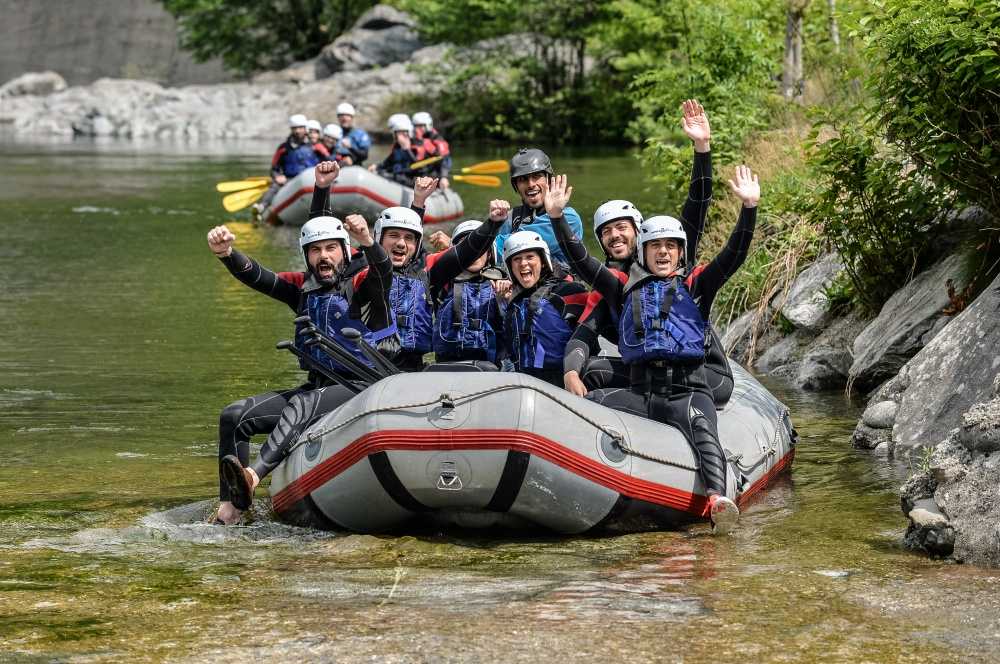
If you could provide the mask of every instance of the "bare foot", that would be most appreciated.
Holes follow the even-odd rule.
[[[234,507],[232,503],[228,501],[222,501],[219,505],[216,515],[216,522],[222,522],[223,525],[232,525],[238,522],[242,515],[242,511]]]

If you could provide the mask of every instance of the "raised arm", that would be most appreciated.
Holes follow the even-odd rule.
[[[707,115],[701,105],[695,100],[686,100],[682,105],[682,130],[692,140],[694,147],[694,158],[688,196],[682,209],[680,219],[688,239],[688,264],[692,266],[696,264],[698,246],[712,198],[712,167],[710,147],[711,130]]]
[[[358,243],[368,262],[368,268],[359,273],[355,278],[355,297],[359,297],[358,308],[364,311],[367,304],[367,315],[366,323],[370,329],[376,330],[388,327],[393,320],[389,296],[392,284],[392,264],[387,254],[381,246],[374,242],[364,218],[353,213],[345,218],[344,225],[352,240]]]
[[[298,285],[262,266],[250,257],[241,253],[233,247],[236,237],[225,225],[214,228],[208,232],[207,239],[209,247],[235,278],[251,288],[286,304],[293,310],[297,309],[300,289]]]
[[[489,222],[482,225],[455,245],[446,250],[430,269],[428,275],[430,285],[435,288],[440,288],[458,276],[488,250],[510,210],[510,205],[507,201],[497,199],[490,202]]]
[[[315,167],[315,185],[311,202],[309,218],[313,218],[321,216],[333,216],[332,209],[330,205],[330,188],[339,175],[340,168],[336,161],[323,161]]]

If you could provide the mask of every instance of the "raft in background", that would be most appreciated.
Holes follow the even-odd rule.
[[[501,372],[430,372],[400,374],[385,378],[324,417],[303,433],[287,460],[274,471],[271,487],[273,509],[282,520],[302,526],[377,533],[428,524],[536,530],[542,528],[568,535],[597,530],[623,532],[674,527],[707,518],[708,506],[694,452],[678,429],[590,402],[525,374]],[[727,495],[743,506],[792,464],[796,437],[785,406],[742,368],[734,364],[735,391],[719,415],[719,433],[728,458]]]
[[[413,190],[357,166],[343,167],[331,190],[331,205],[334,215],[342,218],[349,214],[362,214],[371,224],[384,208],[394,206],[410,207],[413,199]],[[313,168],[308,168],[282,186],[267,209],[263,211],[261,218],[271,225],[288,225],[301,226],[308,220],[312,196],[315,185],[315,173]],[[464,216],[464,205],[460,195],[452,189],[437,191],[426,200],[424,223],[447,231]]]

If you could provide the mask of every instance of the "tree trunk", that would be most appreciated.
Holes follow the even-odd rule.
[[[782,91],[786,100],[796,100],[801,101],[803,84],[803,43],[802,36],[805,4],[790,2],[788,8],[786,19],[785,49],[784,54],[782,82]]]
[[[839,28],[836,13],[836,0],[827,0],[829,12],[829,23],[830,39],[833,44],[835,52],[840,53],[840,41]]]

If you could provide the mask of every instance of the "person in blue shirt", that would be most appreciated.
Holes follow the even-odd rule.
[[[343,165],[362,165],[367,158],[372,142],[370,137],[365,130],[354,126],[355,108],[350,103],[344,102],[337,106],[336,110],[338,122],[342,130],[343,135],[337,150],[338,160]]]
[[[550,159],[542,150],[535,148],[522,148],[510,159],[510,179],[512,186],[521,198],[521,204],[513,209],[509,218],[502,226],[495,242],[498,255],[503,255],[504,242],[509,235],[521,230],[529,230],[538,234],[548,245],[552,260],[560,265],[569,273],[566,257],[559,245],[549,217],[545,210],[544,201],[554,174]],[[578,213],[571,207],[566,207],[563,211],[564,217],[571,230],[582,237],[582,221]]]

